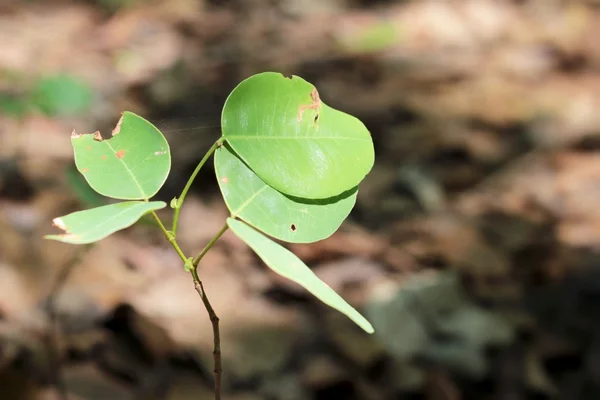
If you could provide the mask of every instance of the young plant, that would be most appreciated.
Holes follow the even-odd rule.
[[[355,204],[359,184],[373,167],[374,149],[370,134],[359,119],[324,105],[315,86],[296,76],[289,78],[277,73],[267,72],[252,76],[239,84],[230,94],[222,111],[222,135],[198,164],[179,197],[172,200],[170,205],[174,210],[172,226],[169,230],[155,212],[167,206],[163,201],[151,201],[167,179],[171,164],[169,145],[160,131],[148,121],[130,112],[123,113],[110,138],[103,138],[100,133],[71,135],[76,167],[93,189],[104,196],[127,201],[77,212],[54,219],[53,224],[65,232],[45,238],[76,244],[92,243],[133,224],[146,214],[150,213],[183,262],[185,269],[191,273],[194,284],[211,318],[215,339],[215,398],[220,398],[220,379],[221,367],[218,322],[197,272],[198,262],[228,228],[253,249],[270,269],[302,286],[326,304],[346,315],[368,333],[374,332],[371,324],[331,288],[319,279],[297,256],[268,237],[286,242],[307,243],[319,241],[332,235],[346,218]],[[217,179],[225,202],[231,214],[224,226],[197,257],[186,256],[177,242],[177,228],[180,210],[197,174],[213,153]]]

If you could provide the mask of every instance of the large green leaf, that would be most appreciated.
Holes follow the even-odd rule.
[[[215,167],[219,185],[225,201],[233,216],[240,218],[261,231],[271,236],[288,242],[305,243],[318,241],[327,238],[336,231],[344,220],[348,216],[356,201],[357,187],[333,199],[315,200],[293,198],[283,194],[269,186],[263,181],[225,145],[217,150],[215,156]]]
[[[102,239],[119,230],[129,227],[145,214],[153,210],[157,210],[166,207],[166,203],[159,201],[150,202],[136,201],[128,201],[95,208],[87,210],[75,212],[53,220],[54,225],[65,232],[64,234],[54,235],[46,235],[45,238],[73,244],[83,244],[95,242]]]
[[[78,134],[73,132],[71,139],[74,150],[77,169],[82,173],[91,187],[99,193],[105,196],[120,199],[131,200],[148,199],[155,195],[165,182],[171,166],[171,159],[169,145],[160,131],[148,121],[137,115],[130,112],[124,112],[116,127],[108,139],[103,139],[99,132],[92,134]]]
[[[280,275],[297,283],[306,289],[326,304],[346,315],[364,330],[369,333],[374,333],[372,325],[359,313],[331,288],[323,282],[296,256],[291,252],[268,238],[243,222],[231,218],[227,218],[227,222],[230,229],[242,240],[251,247],[264,262],[267,266]]]
[[[372,139],[364,124],[355,117],[333,109],[322,102],[315,87],[298,76],[287,78],[277,73],[268,72],[255,75],[243,81],[229,95],[222,112],[222,126],[223,136],[235,151],[262,180],[279,191],[292,196],[304,198],[328,198],[336,196],[357,186],[371,169],[374,162],[374,149]]]

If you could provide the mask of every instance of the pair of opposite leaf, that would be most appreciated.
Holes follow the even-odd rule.
[[[300,284],[325,303],[345,314],[366,331],[373,332],[372,326],[293,254],[263,234],[288,242],[307,243],[325,239],[336,231],[354,206],[359,184],[370,170],[374,161],[373,143],[368,131],[358,119],[333,109],[322,103],[316,90],[311,84],[298,77],[287,78],[277,73],[268,72],[255,75],[240,83],[228,97],[222,112],[222,144],[215,152],[214,160],[218,183],[231,216],[227,221],[229,228],[253,249],[266,264],[277,273]],[[92,188],[104,196],[128,201],[77,212],[55,219],[54,224],[66,233],[48,236],[47,238],[74,244],[92,243],[131,225],[145,214],[166,207],[163,201],[150,201],[166,181],[171,165],[169,145],[160,131],[148,121],[130,112],[124,112],[110,138],[103,139],[100,134],[71,134],[77,168]]]

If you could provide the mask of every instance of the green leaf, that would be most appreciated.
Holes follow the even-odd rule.
[[[364,330],[369,333],[375,332],[372,325],[359,313],[331,288],[323,282],[296,256],[291,252],[268,238],[243,222],[231,218],[227,218],[227,222],[230,229],[242,240],[255,251],[260,258],[264,261],[267,266],[280,275],[302,286],[326,304],[346,315]]]
[[[58,75],[44,78],[38,82],[32,93],[32,102],[44,112],[49,115],[74,115],[85,111],[90,107],[92,100],[92,93],[90,87],[83,82],[73,77],[66,75]]]
[[[323,200],[315,200],[295,198],[285,195],[269,186],[263,181],[229,149],[227,144],[216,150],[215,157],[215,168],[219,185],[225,201],[233,217],[239,217],[259,230],[271,236],[288,242],[307,243],[322,240],[334,233],[349,214],[355,203],[357,195],[357,187],[335,198]]]
[[[89,186],[83,176],[76,170],[75,166],[70,165],[66,171],[66,180],[72,192],[85,207],[99,207],[108,203],[108,199],[100,195]]]
[[[75,161],[77,168],[94,190],[105,196],[119,199],[130,200],[148,199],[155,195],[165,182],[171,166],[171,159],[169,145],[160,131],[148,121],[137,115],[130,112],[124,112],[116,127],[112,132],[111,138],[103,140],[99,132],[92,134],[78,134],[73,132],[71,139],[75,155]]]
[[[304,198],[328,198],[336,196],[357,186],[372,168],[374,161],[374,148],[370,134],[362,122],[355,117],[333,109],[322,102],[315,87],[298,76],[287,78],[278,73],[268,72],[255,75],[243,81],[229,95],[222,112],[222,129],[224,137],[233,149],[262,180],[279,191],[292,196]]]
[[[150,202],[134,201],[129,201],[95,208],[87,210],[75,212],[53,220],[54,225],[66,233],[58,235],[46,235],[45,238],[73,244],[83,244],[95,242],[104,238],[115,232],[128,227],[132,225],[145,214],[153,210],[163,209],[167,204],[161,201]]]

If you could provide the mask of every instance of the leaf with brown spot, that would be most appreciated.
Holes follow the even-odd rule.
[[[357,186],[370,171],[374,163],[374,146],[370,133],[361,121],[352,116],[332,108],[322,101],[321,96],[315,86],[296,75],[289,79],[278,73],[267,72],[254,75],[240,83],[230,94],[223,108],[221,123],[223,137],[239,157],[268,185],[286,195],[308,199],[325,199],[341,195]]]
[[[96,192],[109,197],[127,200],[136,200],[149,199],[157,193],[164,183],[170,170],[171,162],[169,145],[160,131],[148,121],[130,112],[124,112],[111,137],[103,140],[99,132],[91,134],[72,134],[71,139],[74,150],[77,169],[83,174],[88,183]]]

